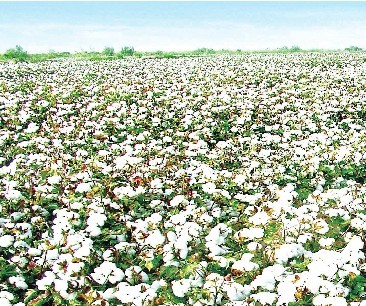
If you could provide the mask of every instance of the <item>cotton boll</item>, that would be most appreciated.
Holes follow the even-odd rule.
[[[0,298],[0,305],[5,306],[11,306],[13,305],[8,299],[1,297]]]
[[[313,226],[314,230],[316,233],[323,234],[327,233],[329,229],[329,227],[325,220],[321,219],[316,219],[315,221],[314,219]]]
[[[7,248],[11,246],[14,242],[14,237],[11,235],[4,235],[0,237],[0,247],[5,248]]]
[[[20,276],[12,276],[14,277],[10,277],[8,280],[10,284],[14,284],[17,288],[24,290],[28,289],[28,286],[26,282],[25,281],[24,277]]]
[[[62,177],[58,175],[55,175],[47,178],[47,182],[51,185],[57,184],[61,181]]]
[[[91,184],[89,183],[79,183],[76,188],[75,191],[76,192],[82,193],[85,192],[89,192],[91,189]]]
[[[238,283],[234,282],[229,282],[231,283],[225,283],[223,286],[223,290],[226,291],[227,294],[230,301],[242,301],[247,297],[249,296],[251,289],[250,291],[250,286],[246,285],[244,285],[244,286]]]
[[[143,282],[148,282],[149,278],[147,274],[143,271],[142,271],[141,267],[137,266],[133,266],[127,269],[126,269],[125,273],[126,279],[129,283],[133,284]]]
[[[254,300],[262,304],[263,305],[272,305],[276,299],[277,299],[278,295],[277,293],[265,292],[258,292],[260,293],[252,294],[251,296]]]
[[[241,260],[234,262],[234,263],[231,268],[233,269],[231,270],[235,270],[243,272],[246,271],[252,271],[259,268],[259,265],[255,263],[251,262],[251,260],[254,256],[254,255],[250,253],[245,253],[247,254],[243,254]]]
[[[255,225],[265,225],[269,220],[270,219],[267,213],[265,212],[257,212],[257,213],[249,218],[249,222],[250,222]]]
[[[47,286],[50,286],[52,284],[56,277],[54,273],[49,271],[46,271],[44,277],[36,282],[36,284],[39,290],[43,291],[47,289]]]
[[[247,248],[249,251],[253,251],[253,252],[258,250],[262,248],[262,245],[256,242],[251,242],[247,244]]]
[[[145,243],[155,248],[160,245],[162,245],[165,241],[165,236],[161,234],[162,233],[158,230],[155,230],[151,231],[145,241]]]
[[[299,256],[303,254],[305,250],[304,249],[301,244],[297,244],[291,243],[293,244],[285,244],[280,246],[280,248],[276,249],[275,254],[276,261],[281,264],[285,263],[291,258]]]
[[[317,295],[313,300],[313,305],[318,306],[336,305],[339,306],[346,306],[348,305],[346,299],[342,297],[326,297],[323,295]]]
[[[183,298],[188,291],[190,290],[191,286],[191,280],[187,279],[183,279],[176,281],[172,281],[172,287],[173,293],[175,296]]]
[[[260,228],[250,227],[252,228],[245,228],[235,233],[234,237],[239,240],[243,239],[247,238],[246,239],[250,240],[262,238],[264,235],[264,229]]]
[[[179,205],[180,204],[185,201],[185,197],[182,195],[176,195],[170,202],[170,206],[175,207]]]
[[[66,291],[64,292],[66,292],[68,288],[68,284],[67,280],[59,279],[55,279],[54,282],[55,290],[58,292]]]
[[[332,245],[335,241],[335,239],[333,238],[320,238],[319,240],[319,244],[323,247],[328,247]]]

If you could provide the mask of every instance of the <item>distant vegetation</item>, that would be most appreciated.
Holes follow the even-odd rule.
[[[195,50],[181,52],[177,51],[173,52],[160,51],[160,50],[152,52],[143,52],[137,51],[131,46],[123,46],[117,53],[113,47],[105,47],[102,52],[92,51],[85,51],[73,53],[67,52],[56,52],[51,50],[47,53],[30,54],[18,45],[14,48],[8,49],[4,54],[0,55],[0,61],[6,61],[11,60],[17,62],[29,61],[30,62],[35,62],[60,58],[74,58],[84,60],[106,60],[117,59],[131,56],[138,57],[172,58],[196,56],[204,56],[218,54],[235,54],[258,53],[281,53],[304,52],[337,52],[341,51],[354,52],[364,51],[362,48],[355,46],[348,47],[343,50],[337,50],[309,49],[305,50],[296,45],[289,47],[285,46],[272,50],[270,49],[254,51],[246,51],[241,49],[233,50],[225,49],[215,50],[211,48],[199,48]]]

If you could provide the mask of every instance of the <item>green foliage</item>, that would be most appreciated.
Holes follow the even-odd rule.
[[[365,296],[366,292],[366,279],[364,276],[360,275],[355,275],[354,273],[350,273],[346,278],[346,285],[351,289],[348,297],[352,300],[358,301],[362,301]]]
[[[204,55],[210,54],[214,54],[216,53],[214,49],[210,48],[199,48],[195,50],[194,49],[193,54]]]
[[[345,48],[345,51],[349,51],[351,52],[358,51],[362,51],[363,49],[359,47],[355,46],[352,46]]]
[[[114,53],[114,48],[112,47],[105,47],[102,53],[107,56],[113,56],[115,52]]]
[[[130,56],[134,55],[135,51],[134,47],[130,46],[124,46],[121,50],[119,54],[119,56]]]
[[[21,62],[26,60],[29,59],[29,55],[28,54],[21,46],[17,45],[16,46],[15,48],[9,49],[4,53],[4,57],[5,59],[9,59]]]
[[[277,49],[278,51],[283,52],[298,52],[303,50],[299,47],[300,46],[295,45],[290,48],[286,46],[281,47]]]

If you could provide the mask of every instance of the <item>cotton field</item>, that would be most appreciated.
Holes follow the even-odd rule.
[[[109,61],[77,61],[73,59],[35,63],[0,63],[0,278],[0,305],[256,305],[366,305],[366,53],[309,53],[226,55],[172,59],[132,58]]]

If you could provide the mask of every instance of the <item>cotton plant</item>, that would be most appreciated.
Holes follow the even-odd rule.
[[[4,62],[0,64],[0,104],[2,115],[0,125],[0,253],[0,299],[4,305],[30,305],[42,301],[49,304],[62,305],[72,302],[91,305],[131,304],[136,305],[283,305],[313,304],[362,305],[365,294],[365,263],[364,246],[366,189],[365,184],[365,148],[364,53],[313,53],[224,55],[171,59],[131,58],[109,61],[58,60],[35,63],[16,63]]]

